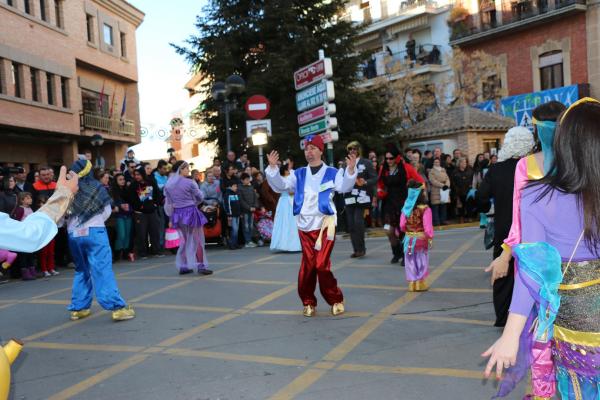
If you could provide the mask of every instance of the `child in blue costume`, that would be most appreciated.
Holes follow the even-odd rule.
[[[135,313],[132,307],[127,305],[119,292],[112,268],[112,254],[107,233],[104,222],[111,214],[111,198],[100,182],[96,180],[91,172],[92,164],[87,159],[79,159],[72,166],[70,170],[79,175],[79,189],[69,209],[67,225],[69,247],[76,266],[72,290],[71,305],[67,308],[71,311],[70,320],[77,320],[87,317],[91,314],[92,289],[95,289],[97,301],[103,308],[112,312],[112,319],[118,321],[131,319],[135,317]]]

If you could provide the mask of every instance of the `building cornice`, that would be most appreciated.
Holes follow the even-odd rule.
[[[145,16],[143,12],[127,2],[122,0],[92,0],[97,4],[109,10],[125,20],[133,24],[136,28],[140,26]]]

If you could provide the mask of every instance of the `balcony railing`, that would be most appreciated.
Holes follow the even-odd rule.
[[[364,80],[369,80],[381,76],[393,74],[405,70],[406,71],[429,65],[442,65],[442,59],[441,46],[430,44],[416,45],[414,51],[410,51],[406,50],[394,53],[387,51],[373,54],[372,58],[362,63],[359,69],[359,79]]]
[[[82,129],[89,129],[103,131],[113,135],[135,136],[135,126],[134,121],[126,119],[120,119],[110,118],[88,111],[83,111],[81,115],[80,122]]]
[[[568,7],[576,5],[585,5],[587,0],[556,0],[553,2],[550,0],[516,0],[504,2],[505,7],[501,10],[497,10],[491,6],[491,2],[484,0],[480,2],[480,9],[481,21],[478,25],[474,23],[476,18],[472,15],[468,18],[451,24],[451,42],[479,34],[503,28],[508,29],[510,25],[517,26],[524,25],[534,18],[559,14]],[[497,14],[501,14],[501,22],[496,16]]]

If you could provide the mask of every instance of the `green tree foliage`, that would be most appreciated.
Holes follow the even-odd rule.
[[[205,100],[200,104],[196,112],[208,127],[208,140],[217,140],[221,149],[226,148],[223,116],[217,112],[219,108],[209,94],[214,81],[223,81],[231,74],[240,74],[247,83],[246,92],[240,99],[240,108],[231,114],[233,149],[239,151],[244,147],[246,117],[242,105],[247,97],[254,94],[264,94],[271,102],[271,111],[268,118],[272,119],[273,134],[268,146],[300,158],[300,155],[293,72],[317,59],[319,49],[324,49],[327,57],[331,58],[333,63],[340,141],[335,146],[337,159],[343,156],[345,143],[358,138],[368,149],[380,145],[380,136],[390,131],[385,119],[383,99],[375,92],[356,91],[357,69],[363,56],[356,53],[353,44],[360,27],[337,18],[344,10],[345,0],[211,0],[196,21],[196,33],[188,38],[183,46],[173,45],[178,53],[184,56],[194,71],[204,77]]]

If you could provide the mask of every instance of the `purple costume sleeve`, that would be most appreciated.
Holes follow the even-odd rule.
[[[521,210],[521,227],[522,243],[546,242],[546,237],[544,227],[534,213],[535,213],[535,208],[530,207],[522,202],[521,205],[524,205]],[[528,317],[530,313],[535,301],[522,279],[521,274],[515,273],[515,283],[509,312]],[[530,282],[530,286],[535,284]]]

